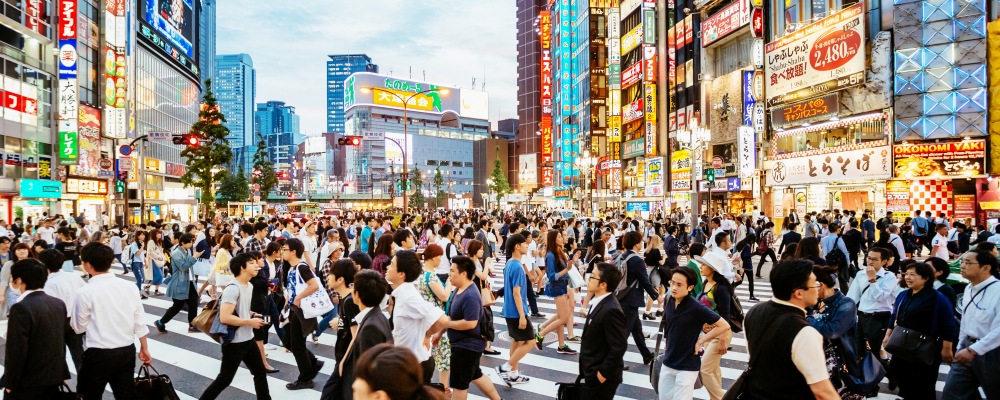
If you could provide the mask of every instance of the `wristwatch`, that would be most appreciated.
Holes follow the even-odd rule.
[[[878,280],[876,279],[869,279],[868,282],[870,283],[874,283]]]

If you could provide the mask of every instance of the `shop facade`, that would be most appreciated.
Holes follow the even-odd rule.
[[[19,189],[18,196],[13,198],[11,202],[14,208],[14,218],[23,218],[26,224],[29,223],[29,217],[32,224],[36,224],[46,215],[53,216],[60,207],[59,203],[64,191],[64,186],[62,182],[50,180],[26,179],[19,180]]]
[[[930,211],[935,217],[942,213],[961,221],[968,219],[974,224],[979,224],[987,219],[983,212],[992,206],[989,199],[993,192],[988,189],[991,179],[986,179],[986,139],[963,138],[930,142],[903,142],[894,146],[895,156],[893,190],[887,194],[887,199],[892,199],[897,206],[892,209],[894,218],[901,220],[917,211],[925,212]],[[983,201],[988,202],[982,207],[978,206]],[[903,204],[907,204],[910,208],[904,209]],[[982,190],[985,183],[988,190]]]

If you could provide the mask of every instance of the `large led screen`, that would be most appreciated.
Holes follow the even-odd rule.
[[[197,56],[198,52],[197,45],[198,13],[195,0],[139,0],[140,7],[138,11],[142,24],[139,34],[187,69],[198,75]]]

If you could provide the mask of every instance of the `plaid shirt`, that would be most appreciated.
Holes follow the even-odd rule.
[[[244,248],[244,252],[259,252],[263,253],[264,247],[263,243],[255,237],[254,237],[249,240]]]

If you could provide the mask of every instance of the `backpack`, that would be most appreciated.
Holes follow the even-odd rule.
[[[621,300],[629,294],[632,289],[638,287],[638,278],[630,285],[627,284],[627,262],[633,258],[639,257],[639,253],[633,253],[627,257],[623,257],[625,253],[618,254],[612,261],[612,264],[616,266],[622,274],[622,278],[615,289],[614,292],[616,299]]]
[[[757,245],[756,253],[762,255],[767,253],[770,248],[768,244],[767,235],[771,233],[769,232],[760,234]]]
[[[837,245],[841,239],[841,235],[838,235],[829,254],[826,255],[826,260],[828,265],[840,267],[847,265],[847,259],[845,254],[838,249]]]

